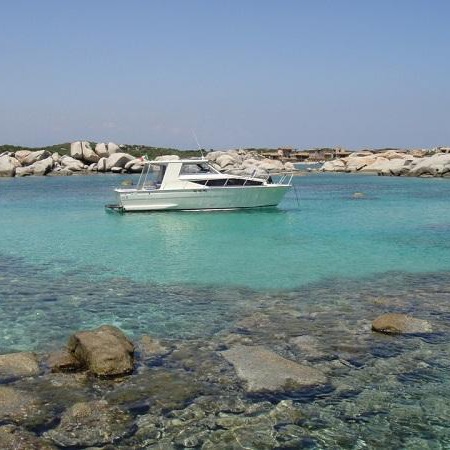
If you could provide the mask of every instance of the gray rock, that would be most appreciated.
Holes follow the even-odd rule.
[[[106,163],[106,170],[110,170],[114,167],[118,167],[123,169],[128,162],[133,160],[135,158],[134,157],[128,154],[119,152],[120,153],[115,153],[108,157]]]
[[[23,159],[22,164],[25,165],[31,165],[37,162],[45,159],[49,157],[51,157],[51,153],[49,151],[45,150],[42,150],[38,151],[31,152]]]
[[[92,373],[98,376],[113,376],[132,373],[134,361],[134,348],[133,344],[120,329],[109,325],[105,325],[91,331],[83,331],[76,333],[69,338],[68,349],[73,355],[77,359]]]
[[[82,160],[83,156],[82,142],[81,141],[78,141],[71,143],[70,150],[70,156],[75,159],[80,160]]]
[[[440,153],[427,157],[419,159],[417,161],[413,166],[410,171],[410,176],[422,176],[426,175],[437,176],[441,176],[446,172],[450,171],[450,154],[438,154]]]
[[[106,172],[107,168],[107,158],[105,157],[101,157],[97,164],[97,171],[102,172]]]
[[[82,160],[89,163],[97,163],[100,158],[100,157],[91,147],[90,143],[86,141],[82,141]]]
[[[112,142],[109,142],[107,145],[108,154],[111,155],[115,153],[121,152],[120,151],[120,146]]]
[[[16,172],[16,167],[17,167],[14,161],[18,161],[13,158],[13,157],[6,155],[4,155],[0,157],[0,177],[14,177],[14,176]]]
[[[109,155],[108,150],[106,144],[104,143],[97,143],[95,147],[95,153],[101,158],[110,156]]]
[[[284,168],[284,166],[282,162],[278,160],[274,160],[266,159],[266,160],[261,162],[258,167],[260,168],[258,169],[264,170],[268,172],[282,171]]]
[[[34,353],[24,352],[20,353],[15,353],[0,355],[0,380],[4,379],[17,378],[36,375],[40,372],[37,358]]]
[[[31,152],[30,150],[19,150],[14,153],[14,157],[22,164],[25,159]]]
[[[53,158],[50,156],[45,159],[37,161],[28,167],[33,170],[33,174],[39,176],[43,176],[50,172],[52,170],[54,163]]]
[[[58,168],[57,170],[53,169],[55,170],[51,173],[54,175],[63,176],[69,176],[73,175],[73,172],[69,169],[71,168]]]
[[[227,154],[222,154],[224,155],[220,155],[215,161],[218,166],[222,169],[235,165],[236,161],[232,156]]]
[[[116,407],[109,406],[105,400],[77,403],[63,413],[60,424],[56,428],[44,433],[44,436],[51,439],[58,445],[64,447],[84,447],[111,444],[131,433],[132,419],[129,414],[125,413]]]
[[[247,391],[251,392],[266,391],[279,391],[323,384],[327,382],[325,375],[320,371],[312,367],[304,365],[288,360],[261,346],[245,346],[239,345],[220,353],[224,358],[233,365],[239,378],[247,383]]]
[[[428,321],[414,318],[405,314],[389,313],[391,314],[386,314],[379,317],[372,322],[372,330],[389,334],[427,333],[432,332],[432,326]]]
[[[352,155],[344,159],[346,163],[346,171],[353,172],[359,171],[366,166],[371,164],[376,163],[377,157],[371,153],[367,155],[355,154],[357,155]]]
[[[139,158],[136,158],[126,163],[124,168],[128,171],[130,172],[137,173],[141,172],[144,166],[144,162],[143,160]]]
[[[15,170],[15,175],[19,177],[28,176],[33,175],[33,167],[31,166],[26,166],[24,167],[17,167]]]
[[[84,164],[80,161],[72,157],[66,155],[61,157],[60,162],[60,163],[62,167],[72,171],[80,171],[84,169]]]
[[[345,162],[341,159],[335,159],[337,160],[329,161],[325,162],[320,169],[321,171],[330,172],[343,172],[346,170],[346,166]]]

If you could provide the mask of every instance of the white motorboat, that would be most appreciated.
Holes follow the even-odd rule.
[[[117,205],[107,205],[107,207],[122,211],[186,210],[203,210],[269,207],[278,205],[286,192],[291,186],[292,174],[284,174],[275,184],[270,177],[242,176],[222,173],[211,166],[206,159],[181,159],[174,160],[146,161],[136,187],[124,187],[116,188]]]

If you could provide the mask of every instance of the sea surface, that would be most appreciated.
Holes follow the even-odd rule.
[[[307,336],[309,340],[303,359],[329,372],[334,390],[309,400],[300,399],[308,415],[310,433],[309,448],[375,448],[450,449],[450,180],[311,173],[294,178],[294,185],[278,208],[238,211],[194,212],[115,213],[106,211],[103,205],[114,202],[113,189],[125,181],[138,179],[134,176],[110,175],[0,179],[0,353],[31,350],[44,353],[62,347],[73,332],[107,323],[118,326],[134,340],[145,334],[166,340],[206,340],[233,332],[241,320],[263,314],[270,325],[247,332],[257,341],[289,358],[289,346],[280,344],[280,334],[284,334],[286,344],[291,337]],[[370,321],[386,312],[403,312],[431,322],[434,333],[414,336],[386,336],[371,332]],[[345,362],[341,371],[335,361]]]

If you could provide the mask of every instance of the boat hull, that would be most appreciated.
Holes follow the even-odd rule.
[[[167,190],[155,190],[117,189],[116,193],[119,206],[125,211],[146,211],[169,210],[200,210],[254,208],[259,207],[277,206],[290,186],[286,185],[266,185],[264,186],[229,187],[220,188]]]

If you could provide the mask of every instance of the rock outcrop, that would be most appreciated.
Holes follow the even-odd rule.
[[[134,361],[134,345],[125,335],[120,329],[109,325],[105,325],[94,330],[77,332],[69,338],[68,345],[68,349],[75,358],[87,369],[96,376],[116,376],[131,373],[133,369]]]
[[[263,176],[271,173],[288,172],[294,171],[295,169],[294,165],[289,162],[284,163],[278,160],[265,158],[255,151],[233,150],[224,152],[222,151],[209,152],[206,157],[217,169],[221,171],[239,175],[248,175]]]
[[[85,141],[77,141],[71,144],[70,152],[70,156],[76,159],[84,161],[91,163],[96,162],[101,158],[92,148],[89,142]]]
[[[106,163],[106,170],[110,170],[114,168],[117,168],[124,169],[126,164],[131,161],[135,159],[134,157],[128,154],[120,152],[113,154],[107,158]]]
[[[111,142],[107,144],[103,143],[96,144],[94,150],[88,141],[77,141],[70,144],[70,155],[61,155],[56,152],[52,154],[46,150],[33,151],[25,150],[19,150],[15,153],[7,153],[0,155],[0,176],[10,177],[14,176],[41,175],[53,174],[58,175],[69,175],[73,173],[86,172],[141,173],[144,166],[144,161],[123,151],[124,147]],[[218,170],[238,175],[266,176],[271,173],[290,172],[295,170],[294,164],[288,162],[284,163],[280,161],[265,158],[255,151],[231,150],[225,151],[209,152],[206,157]],[[181,158],[177,155],[164,155],[154,158],[158,160],[177,160]]]
[[[388,176],[440,177],[450,177],[450,154],[437,153],[430,156],[417,156],[413,153],[401,153],[390,150],[382,153],[356,152],[347,157],[325,162],[322,166],[320,170],[326,172],[349,172],[370,173]]]
[[[3,155],[1,156],[0,157],[0,177],[12,177],[15,175],[17,166],[14,160],[16,159],[8,155]],[[20,162],[19,165],[20,167]]]

